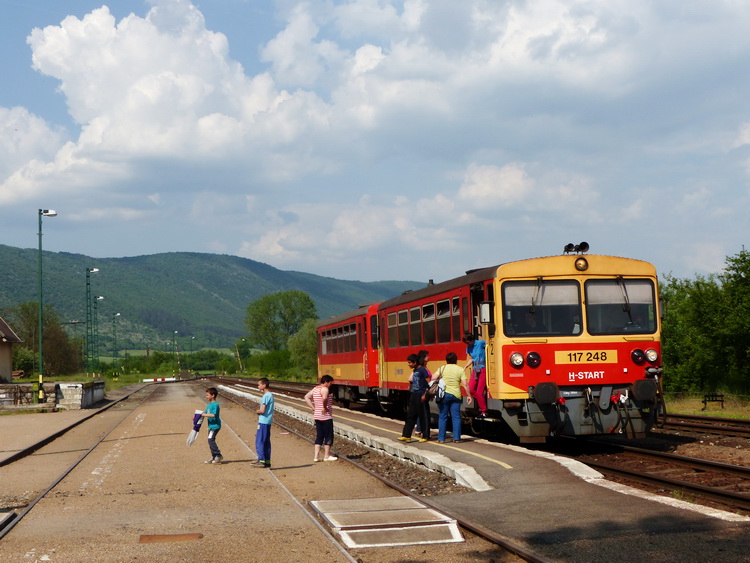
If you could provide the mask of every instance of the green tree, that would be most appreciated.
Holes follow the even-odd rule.
[[[278,351],[286,348],[289,337],[298,332],[306,320],[317,318],[315,307],[314,303],[308,294],[299,290],[291,290],[266,295],[251,303],[247,309],[246,324],[251,344],[269,351]]]
[[[724,369],[720,349],[717,345],[717,335],[722,323],[718,305],[721,301],[721,286],[714,276],[698,277],[694,280],[684,280],[668,277],[661,289],[661,296],[666,305],[667,313],[663,329],[662,340],[663,361],[665,368],[665,384],[668,389],[674,391],[692,391],[715,390],[720,384]]]
[[[290,354],[290,360],[294,367],[298,369],[301,375],[307,377],[315,375],[317,368],[317,319],[308,319],[296,333],[289,338],[288,343],[288,347]]]
[[[43,327],[44,341],[44,369],[46,374],[53,375],[61,375],[74,373],[81,368],[80,348],[79,344],[68,336],[61,323],[57,312],[53,307],[46,305],[44,311],[44,323]],[[28,352],[13,354],[27,367],[30,353],[35,359],[34,370],[38,369],[38,304],[34,302],[26,302],[10,308],[6,314],[11,325],[22,342],[15,347],[25,348]],[[27,369],[14,363],[14,369]]]
[[[725,270],[720,277],[723,290],[723,297],[720,307],[722,321],[717,343],[720,349],[724,360],[725,378],[725,387],[738,392],[747,392],[750,388],[750,253],[743,249],[739,254],[727,257]]]

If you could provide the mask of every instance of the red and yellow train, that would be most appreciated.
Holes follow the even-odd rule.
[[[510,430],[523,442],[539,442],[552,435],[585,436],[615,433],[640,436],[654,423],[661,404],[661,321],[655,266],[641,260],[599,255],[586,255],[588,244],[566,245],[564,255],[521,260],[467,272],[464,276],[426,287],[322,321],[318,326],[318,354],[319,376],[329,374],[335,378],[334,398],[345,403],[376,403],[385,409],[407,404],[409,370],[406,357],[422,349],[430,353],[433,372],[449,351],[457,354],[462,365],[467,352],[462,337],[467,331],[486,341],[487,417],[475,421],[478,412],[463,404],[462,415],[479,430]]]

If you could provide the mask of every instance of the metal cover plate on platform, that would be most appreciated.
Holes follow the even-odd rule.
[[[18,516],[15,512],[0,512],[0,530],[4,529],[8,525]]]
[[[311,506],[341,539],[347,547],[355,548],[459,542],[464,541],[458,528],[456,521],[425,505],[414,499],[406,497],[387,497],[387,498],[310,501]]]

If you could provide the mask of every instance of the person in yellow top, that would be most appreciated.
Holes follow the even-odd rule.
[[[457,355],[453,352],[446,354],[446,364],[437,370],[432,378],[433,382],[442,378],[445,385],[445,392],[442,399],[438,398],[439,422],[438,443],[445,443],[448,418],[450,416],[452,423],[453,442],[461,442],[461,422],[460,409],[463,400],[461,390],[463,389],[467,397],[467,404],[471,406],[472,398],[468,387],[465,370],[457,365]]]

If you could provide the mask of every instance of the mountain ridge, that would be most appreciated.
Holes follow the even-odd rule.
[[[106,336],[117,312],[117,335],[119,348],[136,348],[172,340],[175,330],[180,337],[194,337],[203,346],[228,347],[245,334],[244,323],[246,308],[252,302],[269,293],[297,289],[309,294],[315,304],[319,317],[324,318],[355,309],[362,303],[375,302],[424,286],[424,282],[390,280],[369,282],[331,278],[294,270],[284,271],[254,260],[230,255],[192,252],[173,252],[118,258],[93,258],[77,253],[43,251],[44,303],[55,308],[64,322],[86,321],[86,268],[97,268],[101,271],[89,274],[91,297],[104,296],[104,300],[97,302],[98,325]],[[0,244],[0,312],[21,303],[38,301],[38,250],[17,248]]]

